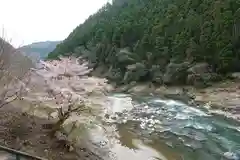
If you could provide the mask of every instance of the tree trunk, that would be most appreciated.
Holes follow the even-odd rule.
[[[66,119],[61,119],[57,121],[56,124],[54,124],[52,129],[50,133],[50,136],[53,137],[55,136],[56,132],[60,130],[62,126]]]

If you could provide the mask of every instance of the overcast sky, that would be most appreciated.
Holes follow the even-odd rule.
[[[12,43],[15,47],[21,45],[29,44],[33,42],[43,41],[50,40],[62,40],[67,37],[72,30],[86,19],[92,14],[96,12],[102,6],[110,0],[0,0],[0,6],[1,4],[0,13],[0,27],[5,29],[5,36],[8,40],[11,39]]]

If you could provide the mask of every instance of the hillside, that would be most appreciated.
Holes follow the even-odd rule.
[[[0,58],[1,78],[0,76],[1,81],[0,86],[2,82],[3,74],[2,74],[4,70],[8,71],[12,75],[18,77],[24,76],[24,75],[30,68],[34,67],[34,66],[31,60],[27,57],[23,55],[20,51],[15,49],[12,45],[0,38]]]
[[[53,59],[61,55],[66,55],[73,54],[77,56],[82,56],[90,60],[96,69],[101,69],[109,79],[120,84],[127,84],[133,81],[150,81],[159,84],[191,84],[206,83],[219,80],[228,73],[240,71],[240,1],[232,0],[220,1],[198,0],[130,0],[114,0],[112,4],[107,4],[96,13],[88,18],[84,23],[79,25],[54,51],[49,54],[48,58]]]
[[[24,53],[26,55],[31,58],[43,59],[47,57],[48,53],[52,52],[60,42],[61,41],[47,41],[43,42],[38,42],[27,45],[20,48],[20,51]]]

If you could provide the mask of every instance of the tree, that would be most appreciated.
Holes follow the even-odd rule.
[[[93,78],[86,76],[92,70],[88,68],[88,64],[84,60],[75,58],[60,58],[60,61],[40,61],[43,67],[32,71],[31,75],[37,79],[40,79],[44,81],[44,87],[36,93],[36,94],[32,91],[29,100],[39,105],[34,109],[42,108],[46,111],[49,119],[51,118],[55,121],[51,128],[51,135],[54,136],[58,131],[62,131],[63,126],[67,120],[71,119],[71,116],[76,115],[81,117],[82,114],[89,114],[90,117],[94,109],[88,104],[90,103],[89,96],[92,94],[97,94],[101,95],[104,93],[106,85],[106,80],[104,79]],[[38,80],[34,83],[38,84]]]
[[[70,93],[67,99],[67,104],[64,104],[64,100],[63,102],[64,97],[63,93],[58,94],[60,95],[53,95],[54,99],[57,99],[58,96],[60,96],[60,98],[57,102],[60,107],[55,109],[57,110],[57,120],[55,124],[53,126],[51,131],[51,135],[53,136],[55,135],[57,131],[61,131],[62,127],[66,120],[70,118],[70,116],[74,113],[78,113],[87,110],[87,109],[83,102],[76,100],[73,103],[72,96]]]
[[[30,79],[29,74],[29,70],[32,65],[31,61],[29,59],[22,55],[14,48],[3,38],[0,38],[0,85],[2,88],[0,92],[0,108],[1,108],[12,102],[17,100],[21,100],[23,96],[28,90],[27,86],[29,82]],[[23,65],[19,64],[20,63],[24,63],[28,65],[28,66]],[[15,62],[19,62],[19,63],[15,63]]]

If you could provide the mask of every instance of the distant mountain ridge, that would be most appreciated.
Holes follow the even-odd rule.
[[[61,41],[46,41],[42,42],[37,42],[27,45],[24,46],[18,49],[23,53],[23,54],[29,57],[33,60],[35,61],[36,60],[43,59],[48,56],[48,53],[52,52]]]

